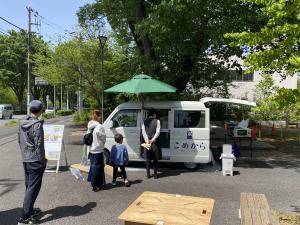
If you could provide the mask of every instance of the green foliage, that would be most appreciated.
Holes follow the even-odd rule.
[[[42,116],[43,119],[50,119],[54,118],[54,114],[52,113],[44,113]]]
[[[73,122],[78,123],[85,123],[87,122],[92,118],[90,117],[91,113],[89,112],[84,111],[83,113],[82,111],[81,115],[79,112],[75,112],[73,115]]]
[[[73,113],[73,111],[69,110],[58,110],[56,113],[56,115],[61,116],[65,116],[74,114]]]
[[[11,89],[15,94],[17,98],[19,106],[23,106],[24,94],[26,88],[27,80],[27,34],[24,32],[9,31],[9,35],[0,35],[0,85]],[[42,39],[34,35],[32,37],[32,45],[31,52],[32,56],[38,52],[42,54],[45,48],[46,44],[42,40]],[[31,57],[32,65],[34,67],[34,61]],[[33,83],[34,79],[32,79],[32,87],[34,87]],[[34,88],[30,91],[34,94]]]
[[[255,91],[254,91],[256,99],[259,101],[261,101],[267,98],[268,98],[278,90],[278,88],[275,84],[274,80],[272,76],[268,74],[262,74],[262,79],[255,87]]]
[[[78,13],[80,23],[83,27],[88,28],[99,22],[105,23],[106,18],[112,28],[113,32],[111,36],[116,38],[116,42],[123,48],[130,64],[137,65],[136,72],[143,72],[172,85],[176,87],[179,92],[183,92],[189,82],[195,89],[199,89],[204,86],[218,90],[229,82],[227,75],[224,71],[229,69],[224,63],[230,55],[241,54],[240,48],[228,48],[229,41],[222,36],[227,32],[239,32],[246,28],[251,31],[255,31],[261,27],[264,22],[264,17],[261,16],[260,7],[255,4],[248,4],[242,3],[236,0],[214,1],[206,0],[194,0],[172,1],[161,0],[155,1],[127,1],[117,0],[115,1],[105,0],[83,6]],[[210,56],[214,56],[218,60],[213,60]],[[226,90],[221,92],[226,94]]]
[[[300,53],[299,49],[300,27],[300,18],[299,14],[300,8],[300,0],[293,0],[289,1],[283,0],[272,1],[266,0],[245,0],[249,3],[259,4],[264,7],[262,12],[268,19],[266,25],[257,32],[248,31],[246,28],[241,32],[232,32],[225,35],[225,36],[233,41],[231,45],[234,46],[249,46],[251,54],[247,55],[245,62],[251,71],[260,70],[269,73],[276,71],[281,72],[285,75],[286,70],[290,74],[292,74],[299,71],[300,67]]]
[[[14,106],[17,105],[17,99],[15,93],[10,89],[5,88],[1,87],[0,90],[0,104],[9,103],[9,104],[13,104]]]
[[[19,126],[20,122],[19,120],[11,120],[7,122],[6,122],[4,126],[7,127],[12,127]]]
[[[45,55],[36,55],[36,63],[35,72],[47,80],[52,84],[61,84],[68,85],[71,91],[75,92],[80,87],[84,96],[84,101],[85,105],[92,107],[100,105],[100,76],[103,76],[100,72],[100,54],[99,43],[97,39],[91,39],[85,38],[86,33],[82,33],[80,39],[76,38],[59,44]],[[127,61],[131,58],[126,56],[124,52],[117,45],[110,47],[108,44],[104,52],[104,75],[104,89],[112,86],[117,83],[124,81],[133,75],[134,71],[131,69],[136,67],[130,65],[133,63]],[[108,102],[109,105],[112,102]]]
[[[252,113],[253,111],[255,119],[264,120],[279,120],[296,121],[300,121],[300,91],[296,89],[289,89],[281,88],[276,91],[272,96],[266,98],[261,101],[258,107],[253,108]]]

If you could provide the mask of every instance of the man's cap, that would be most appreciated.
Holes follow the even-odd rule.
[[[37,111],[41,110],[43,107],[43,103],[41,101],[37,100],[34,100],[30,102],[29,107],[30,110]]]

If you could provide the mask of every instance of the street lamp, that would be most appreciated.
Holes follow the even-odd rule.
[[[103,55],[104,51],[104,47],[107,40],[107,37],[105,36],[98,36],[99,41],[101,50],[101,72],[100,70],[101,76],[100,75],[101,85],[101,93],[100,97],[101,107],[101,122],[103,125],[104,109],[104,95],[103,97],[104,92],[104,88],[103,73],[104,75],[103,69],[104,53]]]

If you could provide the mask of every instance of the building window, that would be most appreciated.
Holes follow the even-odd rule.
[[[247,73],[247,75],[244,71],[238,72],[240,71],[233,71],[231,75],[231,80],[234,81],[253,81],[254,79],[253,73]]]

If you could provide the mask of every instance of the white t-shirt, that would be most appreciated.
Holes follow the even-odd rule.
[[[98,121],[91,120],[88,124],[88,129],[87,133],[89,133],[90,132],[92,128],[94,128],[93,135],[93,142],[91,146],[88,146],[88,151],[93,154],[98,153],[102,153],[104,150],[104,145],[106,141],[106,136],[104,128]]]

